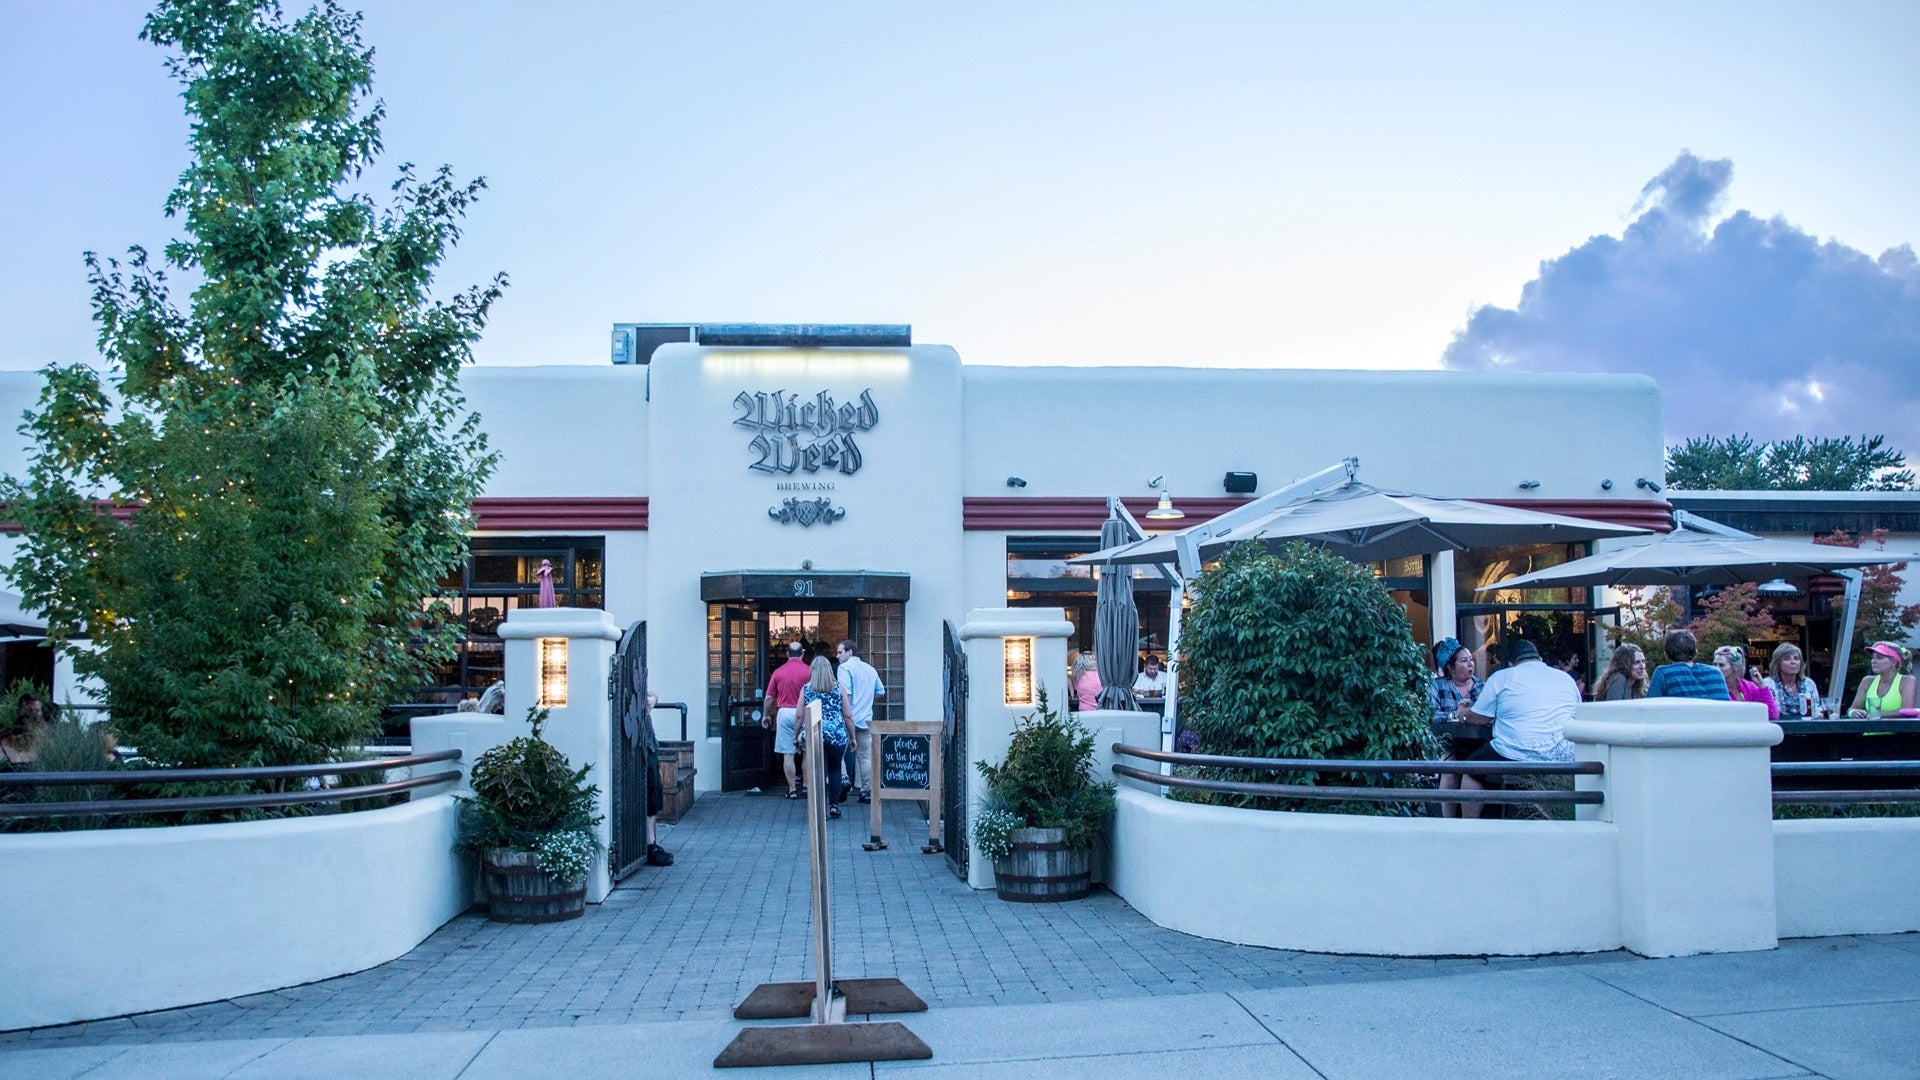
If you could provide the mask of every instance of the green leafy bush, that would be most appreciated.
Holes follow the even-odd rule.
[[[1051,708],[1043,689],[1037,711],[1017,721],[1014,735],[1003,761],[997,766],[981,760],[975,764],[989,786],[991,806],[975,825],[974,835],[985,853],[988,838],[980,831],[989,820],[1002,824],[993,814],[997,810],[1016,822],[1005,830],[1020,827],[1064,829],[1066,844],[1081,851],[1092,848],[1114,803],[1114,784],[1095,782],[1091,776],[1094,737],[1078,720]]]
[[[533,732],[482,753],[468,775],[475,795],[461,798],[461,849],[476,853],[500,849],[537,854],[542,869],[562,881],[576,880],[585,873],[598,846],[592,830],[602,819],[593,813],[598,787],[585,782],[590,766],[572,767],[565,756],[541,736],[549,714],[546,709],[533,709],[527,714]]]
[[[1292,543],[1276,556],[1259,543],[1242,543],[1198,579],[1198,596],[1182,626],[1180,675],[1181,726],[1199,736],[1201,753],[1241,757],[1422,760],[1436,756],[1425,697],[1430,671],[1404,611],[1364,567],[1304,543]],[[1204,778],[1245,782],[1380,787],[1423,786],[1423,778],[1363,772],[1331,774],[1210,768],[1191,771]],[[1176,791],[1176,798],[1256,808],[1391,815],[1412,813],[1411,804],[1321,801]]]

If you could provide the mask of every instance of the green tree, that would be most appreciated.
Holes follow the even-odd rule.
[[[100,677],[118,728],[151,759],[184,765],[275,764],[322,758],[374,731],[380,706],[416,688],[451,641],[443,607],[420,602],[464,556],[470,503],[494,460],[456,382],[505,279],[436,299],[431,281],[483,182],[456,183],[446,168],[424,179],[403,165],[384,204],[351,188],[380,150],[381,105],[369,100],[373,52],[360,41],[360,20],[329,2],[289,22],[274,2],[165,0],[147,17],[141,37],[167,50],[191,120],[191,161],[165,205],[186,233],[166,246],[164,266],[199,278],[184,311],[172,301],[166,272],[135,246],[124,263],[87,254],[105,375],[82,365],[48,369],[41,397],[22,429],[36,444],[25,475],[5,480],[5,494],[26,535],[10,570],[28,602],[47,611],[54,639],[91,638],[75,667]]]
[[[1904,562],[1861,567],[1862,578],[1851,655],[1845,659],[1845,672],[1840,689],[1847,692],[1871,671],[1867,647],[1879,640],[1904,641],[1916,626],[1920,626],[1920,605],[1899,605],[1898,598],[1908,564]],[[1877,529],[1865,538],[1840,530],[1814,539],[1815,543],[1858,549],[1870,541],[1877,550],[1883,550],[1889,530]]]
[[[1256,757],[1389,759],[1424,759],[1432,755],[1427,696],[1430,673],[1422,649],[1414,640],[1406,613],[1364,567],[1300,542],[1276,555],[1256,543],[1242,543],[1198,579],[1197,597],[1180,634],[1181,725],[1199,736],[1201,753]],[[1409,786],[1417,780],[1378,774],[1277,774],[1239,770],[1207,770],[1214,778],[1259,782],[1336,784],[1343,786]],[[1257,799],[1218,795],[1212,801],[1279,808],[1370,813],[1406,813],[1405,805]]]
[[[1697,436],[1667,450],[1666,475],[1669,486],[1683,490],[1908,490],[1914,488],[1915,473],[1906,466],[1904,454],[1885,445],[1885,436],[1872,436],[1808,439],[1803,436],[1761,444],[1744,434],[1722,438]]]

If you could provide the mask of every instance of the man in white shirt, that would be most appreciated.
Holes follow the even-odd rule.
[[[1145,658],[1143,669],[1136,678],[1132,686],[1132,690],[1137,701],[1146,704],[1165,703],[1168,681],[1167,673],[1162,669],[1160,658],[1155,654],[1150,654]]]
[[[1572,718],[1581,698],[1576,683],[1567,673],[1542,662],[1536,646],[1521,638],[1508,646],[1509,665],[1489,676],[1468,714],[1468,722],[1494,725],[1491,741],[1468,760],[1511,761],[1574,761],[1574,750],[1562,734],[1565,723]],[[1461,790],[1483,790],[1487,785],[1476,776],[1461,775]],[[1462,817],[1480,817],[1481,803],[1462,804]]]
[[[871,799],[872,740],[869,726],[873,717],[875,697],[886,695],[886,689],[873,666],[858,657],[855,643],[849,639],[840,642],[836,651],[839,662],[837,682],[850,708],[850,737],[853,743],[846,757],[846,769],[850,782],[848,790],[859,789],[861,803],[869,803]]]

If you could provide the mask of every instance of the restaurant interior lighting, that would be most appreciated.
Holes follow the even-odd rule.
[[[567,705],[568,653],[568,638],[538,638],[538,659],[539,669],[537,706],[542,707],[563,707]]]
[[[1777,578],[1758,585],[1757,594],[1765,596],[1782,596],[1795,595],[1799,592],[1791,583],[1782,578]]]
[[[1008,637],[1003,639],[1004,697],[1005,704],[1009,706],[1031,706],[1035,704],[1034,637]]]

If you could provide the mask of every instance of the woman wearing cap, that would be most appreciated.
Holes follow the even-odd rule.
[[[1774,650],[1770,660],[1768,676],[1762,684],[1773,696],[1779,708],[1779,719],[1786,720],[1812,719],[1818,715],[1819,690],[1814,680],[1804,672],[1804,656],[1799,647],[1791,643],[1783,643]]]
[[[1472,651],[1462,646],[1457,639],[1449,637],[1434,645],[1433,654],[1438,673],[1430,682],[1430,703],[1433,723],[1461,722],[1482,690],[1484,683],[1475,677],[1475,659]],[[1485,740],[1451,736],[1443,739],[1444,760],[1463,760],[1485,744]],[[1443,789],[1459,788],[1458,774],[1441,774],[1438,782]],[[1460,812],[1458,803],[1441,803],[1443,816],[1458,817]]]
[[[1742,673],[1746,667],[1744,650],[1737,646],[1725,645],[1715,649],[1713,656],[1715,666],[1725,681],[1729,700],[1759,703],[1766,707],[1769,721],[1779,720],[1779,707],[1772,694],[1759,685],[1745,678]]]
[[[1899,673],[1905,659],[1904,651],[1893,642],[1879,641],[1869,647],[1871,674],[1861,680],[1848,714],[1851,718],[1892,714],[1915,706],[1916,690],[1914,678]]]

